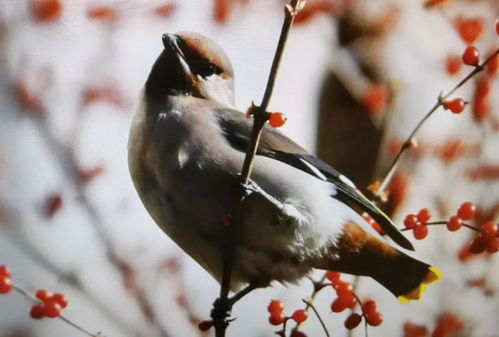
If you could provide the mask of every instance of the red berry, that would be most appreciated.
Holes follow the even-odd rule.
[[[63,200],[60,194],[51,194],[47,199],[45,203],[45,212],[48,217],[52,217],[62,208],[63,204]]]
[[[335,287],[336,292],[338,296],[339,297],[350,296],[352,293],[353,292],[353,288],[351,284],[347,282],[339,281]]]
[[[0,294],[4,294],[8,293],[12,290],[13,286],[11,282],[10,278],[3,276],[5,277],[0,277]]]
[[[499,68],[499,55],[496,54],[488,63],[486,67],[487,74],[492,76],[496,74],[498,72]],[[491,50],[488,54],[489,58],[494,52],[495,54],[496,50]]]
[[[277,313],[281,313],[284,311],[284,307],[281,301],[277,300],[271,300],[271,301],[268,306],[267,309],[270,314]]]
[[[283,113],[275,112],[276,113],[271,113],[269,116],[269,123],[272,127],[277,128],[282,126],[286,123],[287,119],[285,115]]]
[[[91,8],[87,11],[87,15],[90,19],[99,20],[103,22],[111,22],[117,19],[118,15],[115,9],[109,6],[99,6]]]
[[[62,13],[62,5],[61,0],[31,0],[31,14],[34,21],[43,22],[51,22],[55,21],[59,19]]]
[[[68,306],[69,302],[67,298],[64,294],[60,293],[56,293],[49,299],[56,301],[62,307],[60,308],[65,308]]]
[[[444,109],[449,110],[453,113],[457,114],[462,112],[463,111],[465,106],[465,102],[461,98],[457,98],[449,101],[444,101],[443,104]]]
[[[365,300],[362,306],[362,310],[365,315],[368,315],[373,313],[376,312],[377,306],[376,302],[373,300],[367,300],[366,302]]]
[[[339,298],[338,298],[334,300],[331,306],[331,310],[336,313],[342,312],[343,311],[347,308],[346,303],[345,303]]]
[[[45,301],[49,299],[52,295],[52,293],[51,293],[45,289],[38,289],[35,293],[35,297],[42,301]]]
[[[499,231],[498,224],[493,221],[488,221],[482,226],[481,231],[481,232],[484,237],[492,237],[496,236]]]
[[[487,245],[488,243],[487,239],[482,236],[479,236],[474,239],[473,240],[470,246],[469,250],[470,252],[475,254],[479,254],[483,252],[487,249]]]
[[[462,55],[462,59],[464,64],[471,66],[477,66],[479,63],[479,53],[476,47],[472,46],[468,46]]]
[[[416,240],[421,240],[428,236],[428,229],[426,225],[417,225],[413,230],[413,234]]]
[[[379,326],[383,321],[383,317],[381,313],[377,312],[374,312],[366,316],[366,320],[369,325],[374,326]]]
[[[451,76],[458,74],[460,72],[462,64],[461,59],[458,55],[451,55],[447,57],[446,62],[446,69],[447,73]]]
[[[468,44],[473,43],[479,39],[482,34],[484,22],[481,18],[475,18],[465,19],[459,18],[456,23],[459,34],[464,41]]]
[[[53,300],[47,300],[41,304],[44,316],[51,318],[55,318],[60,316],[61,309],[61,305],[55,301]]]
[[[353,293],[348,294],[350,295],[344,295],[343,297],[339,297],[340,301],[348,308],[353,309],[357,303],[355,296],[353,296]]]
[[[208,331],[213,325],[213,321],[211,320],[204,320],[206,321],[201,321],[198,325],[198,329],[201,331]]]
[[[495,25],[496,31],[496,33],[499,37],[499,20],[497,20]]]
[[[300,310],[297,310],[293,313],[292,318],[295,322],[300,323],[304,322],[308,317],[308,313],[304,310],[302,309],[298,309]]]
[[[462,219],[458,216],[453,216],[449,218],[449,219],[446,226],[449,231],[455,231],[459,230],[462,226]]]
[[[344,324],[346,329],[351,330],[355,328],[359,325],[362,320],[362,316],[356,313],[353,313],[346,319]]]
[[[486,240],[486,248],[488,252],[489,253],[491,254],[497,252],[499,249],[499,237],[487,237]]]
[[[341,273],[333,271],[328,271],[326,274],[326,278],[330,281],[331,281],[333,285],[337,284],[340,280],[341,276]]]
[[[429,210],[426,208],[422,208],[417,215],[417,218],[419,222],[423,223],[427,223],[430,218],[431,218],[431,214]]]
[[[389,94],[386,86],[381,84],[372,84],[368,89],[364,95],[363,103],[366,107],[371,115],[375,116],[379,115],[388,104],[388,98]]]
[[[44,317],[43,309],[41,304],[35,304],[37,305],[33,305],[30,310],[30,316],[34,319],[40,319]]]
[[[274,313],[270,315],[269,319],[269,323],[276,326],[282,324],[286,319],[286,317],[281,313]]]
[[[464,202],[460,207],[458,210],[457,214],[461,219],[465,220],[469,220],[475,217],[476,213],[476,206],[471,202]]]
[[[303,332],[295,329],[293,330],[292,331],[290,337],[307,337],[307,335]]]
[[[408,214],[410,215],[407,215],[404,221],[404,224],[406,228],[411,229],[415,228],[418,224],[418,218],[417,216],[413,214]]]
[[[0,277],[10,277],[11,275],[9,268],[5,265],[0,265]]]

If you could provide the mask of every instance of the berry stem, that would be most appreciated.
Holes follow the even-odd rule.
[[[428,119],[439,107],[443,105],[443,102],[457,90],[467,82],[478,73],[484,70],[485,66],[495,58],[499,53],[499,48],[495,52],[490,55],[487,59],[477,66],[452,89],[445,95],[441,95],[437,98],[437,102],[435,104],[427,113],[412,131],[403,144],[397,155],[391,165],[378,190],[376,192],[374,196],[380,199],[387,186],[391,180],[398,165],[399,161],[403,154],[407,149],[411,147],[411,141],[422,126]]]
[[[330,337],[330,334],[320,314],[316,308],[311,300],[303,299],[302,300],[307,306],[308,307],[312,309],[319,321],[327,337]]]
[[[430,226],[436,226],[447,225],[447,221],[433,221],[435,222],[431,222],[425,223],[425,225]],[[462,223],[462,226],[466,227],[474,231],[478,232],[482,231],[480,229],[472,225],[466,224],[467,223]],[[412,230],[412,228],[408,228],[404,227],[405,228],[400,228],[400,231],[405,231]]]

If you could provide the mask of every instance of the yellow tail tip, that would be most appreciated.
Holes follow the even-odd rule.
[[[404,303],[408,303],[414,300],[419,300],[429,285],[438,281],[442,278],[442,274],[440,270],[434,266],[430,266],[428,272],[423,279],[419,286],[408,293],[397,297],[400,301]]]

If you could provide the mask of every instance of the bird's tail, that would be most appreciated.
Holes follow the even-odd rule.
[[[335,257],[326,260],[322,259],[316,263],[316,268],[328,269],[356,275],[370,276],[394,294],[402,303],[420,299],[429,284],[436,282],[441,278],[441,273],[437,268],[417,260],[401,252],[363,230],[355,224],[348,224],[342,236],[331,253]]]

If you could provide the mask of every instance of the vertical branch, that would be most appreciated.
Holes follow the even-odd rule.
[[[241,172],[241,180],[243,185],[247,185],[250,178],[253,164],[263,128],[269,117],[269,113],[266,110],[270,101],[277,76],[277,74],[287,40],[294,18],[305,5],[305,0],[290,0],[290,3],[285,6],[285,16],[280,36],[267,82],[266,89],[260,106],[254,106],[254,121],[253,126]],[[227,319],[233,303],[229,298],[229,294],[235,255],[240,236],[242,224],[240,220],[245,197],[244,191],[242,191],[241,198],[238,203],[234,212],[232,224],[228,229],[227,238],[227,245],[223,253],[223,264],[221,285],[219,297],[215,303],[211,314],[215,329],[215,333],[217,337],[224,337],[228,323]]]

